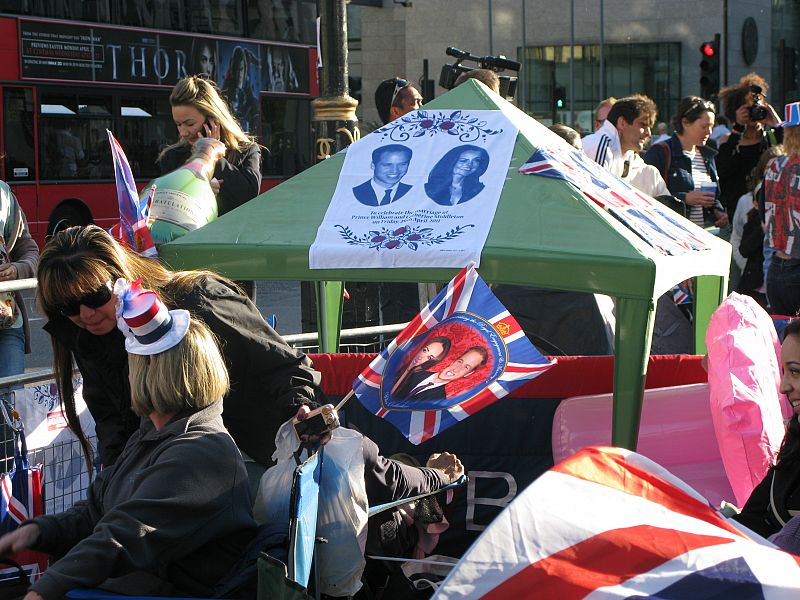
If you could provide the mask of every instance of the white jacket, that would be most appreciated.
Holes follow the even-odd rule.
[[[625,161],[627,157],[622,154],[619,136],[615,126],[607,120],[606,120],[600,129],[582,139],[583,151],[590,158],[615,175],[621,177],[623,173]],[[630,152],[626,154],[634,154]]]

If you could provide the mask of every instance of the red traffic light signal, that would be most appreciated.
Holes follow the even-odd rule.
[[[700,70],[700,94],[703,98],[710,99],[718,93],[720,85],[720,58],[719,54],[720,40],[719,34],[717,34],[712,41],[703,42],[700,46],[701,55]]]

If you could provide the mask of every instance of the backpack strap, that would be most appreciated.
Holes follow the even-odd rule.
[[[671,165],[671,149],[666,142],[661,142],[656,145],[661,147],[665,155],[664,160],[664,171],[661,173],[665,183],[668,183],[668,176]]]

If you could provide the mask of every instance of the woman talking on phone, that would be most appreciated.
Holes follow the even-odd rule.
[[[233,116],[214,83],[204,77],[190,76],[178,81],[170,96],[172,115],[180,137],[179,141],[165,148],[158,157],[157,162],[162,175],[178,169],[190,158],[193,144],[201,137],[211,137],[222,141],[226,148],[224,157],[217,162],[211,185],[217,195],[218,211],[220,216],[234,209],[255,197],[258,193],[261,181],[261,154],[260,147],[249,134],[244,131]]]

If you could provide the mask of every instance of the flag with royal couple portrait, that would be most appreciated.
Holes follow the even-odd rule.
[[[411,443],[420,444],[505,396],[518,387],[549,369],[555,362],[544,357],[527,338],[519,325],[480,277],[472,265],[460,271],[354,381],[353,390],[366,409],[396,426]]]

